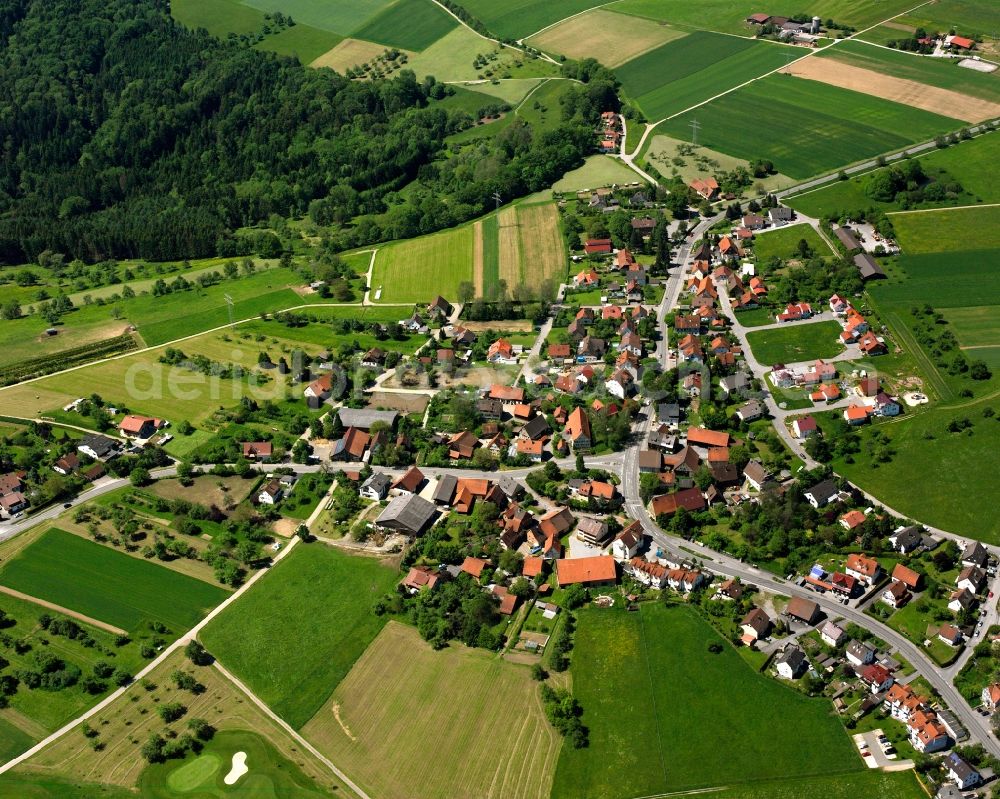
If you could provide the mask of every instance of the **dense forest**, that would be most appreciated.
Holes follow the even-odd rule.
[[[158,260],[232,252],[234,231],[279,216],[303,215],[314,202],[339,227],[338,240],[346,245],[413,235],[448,226],[482,213],[494,190],[509,198],[540,189],[577,164],[592,145],[592,115],[609,87],[602,81],[572,94],[563,108],[564,124],[541,135],[519,122],[489,140],[446,154],[445,138],[473,122],[469,113],[440,107],[449,90],[429,77],[419,83],[411,71],[377,82],[354,82],[329,70],[309,70],[295,61],[183,28],[170,19],[167,0],[0,0],[0,262],[32,261],[45,249],[90,262],[109,257],[139,257]]]

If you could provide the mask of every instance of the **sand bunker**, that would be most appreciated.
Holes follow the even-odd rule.
[[[247,756],[245,751],[240,751],[232,755],[232,765],[229,772],[225,777],[223,782],[227,785],[233,785],[243,776],[249,771],[246,762]]]

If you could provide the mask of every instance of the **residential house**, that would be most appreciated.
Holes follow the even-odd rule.
[[[303,393],[306,398],[320,402],[327,400],[332,395],[333,380],[333,376],[331,372],[312,381],[306,388]]]
[[[1000,682],[995,682],[983,688],[981,696],[982,706],[991,712],[996,711],[1000,705]]]
[[[977,595],[981,591],[986,579],[986,575],[984,571],[978,567],[974,566],[969,566],[962,569],[956,578],[956,586],[960,589],[964,588]]]
[[[371,436],[364,430],[349,426],[344,432],[341,438],[335,442],[330,451],[330,459],[336,461],[364,461],[364,456],[371,443]]]
[[[911,745],[918,751],[927,754],[947,748],[950,742],[947,732],[933,711],[918,711],[913,716],[908,724],[909,728]]]
[[[839,500],[839,490],[835,483],[831,480],[827,479],[808,489],[804,492],[804,496],[807,500],[814,508],[818,509]]]
[[[963,640],[963,635],[960,629],[953,625],[945,623],[940,626],[937,637],[942,641],[953,647],[960,645]]]
[[[689,186],[693,191],[706,200],[713,201],[718,198],[720,189],[718,182],[714,177],[700,177],[690,181]]]
[[[581,271],[573,277],[573,285],[577,288],[587,288],[599,284],[599,276],[595,269],[589,268]]]
[[[607,347],[605,340],[591,335],[586,335],[581,340],[577,347],[577,353],[580,357],[593,360],[599,360],[604,357]]]
[[[650,504],[654,517],[665,516],[671,516],[682,508],[689,513],[704,510],[707,506],[706,500],[697,486],[668,494],[664,494],[653,497]]]
[[[862,642],[857,640],[852,640],[845,649],[845,655],[848,661],[855,667],[861,667],[874,662],[875,657],[875,653],[873,649]]]
[[[488,398],[500,400],[506,406],[524,402],[525,397],[525,393],[523,388],[498,384],[492,384],[487,395]]]
[[[736,579],[727,579],[721,583],[714,596],[714,598],[724,601],[736,601],[742,598],[744,591],[742,584]]]
[[[150,438],[154,433],[166,424],[163,420],[151,417],[138,415],[128,415],[123,418],[118,427],[120,433],[129,438],[146,439]]]
[[[422,589],[433,590],[439,579],[439,575],[429,567],[425,566],[413,566],[404,579],[400,581],[399,586],[401,589],[412,595],[419,593]]]
[[[869,587],[873,586],[878,580],[881,574],[881,567],[877,560],[858,553],[852,553],[847,556],[845,572],[859,581]]]
[[[657,405],[657,419],[660,424],[664,424],[669,426],[675,428],[679,425],[680,417],[680,409],[678,403],[661,403]]]
[[[479,444],[477,437],[471,431],[463,431],[451,435],[447,441],[449,459],[455,460],[472,459],[475,450]]]
[[[748,423],[764,417],[766,409],[764,405],[757,399],[752,399],[738,408],[734,416],[744,423]]]
[[[906,604],[912,597],[905,584],[899,581],[893,580],[884,590],[880,597],[881,601],[893,608],[899,608]]]
[[[898,581],[902,583],[909,589],[913,591],[919,590],[922,580],[922,575],[900,563],[897,563],[892,572],[891,576],[894,581]]]
[[[378,347],[373,347],[362,356],[361,365],[368,368],[379,369],[383,367],[386,359],[386,352]]]
[[[814,624],[818,618],[820,612],[818,604],[810,600],[797,596],[793,596],[788,602],[785,612],[789,617],[810,625]]]
[[[592,443],[590,421],[588,416],[582,407],[577,407],[570,414],[563,431],[563,438],[569,441],[574,450],[590,450]]]
[[[797,678],[805,671],[808,664],[802,650],[794,646],[788,646],[779,657],[776,661],[776,671],[779,676],[785,679],[792,680]]]
[[[576,520],[569,508],[563,507],[557,507],[549,511],[539,518],[538,523],[538,528],[545,537],[554,536],[558,538],[562,536],[571,529]]]
[[[663,458],[662,454],[659,450],[647,449],[642,449],[638,455],[638,466],[640,473],[659,473],[663,467]]]
[[[961,561],[962,565],[967,567],[972,566],[983,568],[987,566],[989,557],[986,549],[979,541],[972,541],[964,546],[961,556]]]
[[[956,614],[973,609],[977,601],[975,595],[966,588],[962,588],[950,594],[948,606],[949,610]]]
[[[820,631],[821,640],[829,646],[834,647],[838,646],[845,635],[845,630],[833,622],[828,620],[823,626]]]
[[[740,623],[742,632],[742,640],[748,645],[750,645],[758,640],[767,636],[771,626],[771,621],[765,611],[758,607],[754,607],[743,617]]]
[[[491,344],[488,350],[487,357],[487,361],[494,364],[514,364],[517,360],[513,346],[509,340],[501,338]]]
[[[619,561],[627,561],[636,555],[642,544],[644,537],[640,521],[636,520],[623,529],[613,540],[611,550],[612,556]]]
[[[982,781],[982,777],[976,769],[955,752],[950,752],[943,758],[943,766],[947,770],[949,779],[955,783],[962,791],[978,786]]]
[[[399,325],[408,332],[415,333],[426,332],[427,328],[426,322],[420,314],[414,312],[407,320],[400,320]]]
[[[810,415],[794,419],[792,426],[792,431],[796,438],[801,439],[805,439],[817,432],[818,427],[815,418]]]
[[[577,523],[576,532],[577,538],[591,546],[602,547],[606,545],[609,534],[609,528],[606,522],[590,517],[581,517]]]
[[[744,469],[744,476],[748,485],[756,491],[762,491],[770,480],[770,474],[760,461],[756,460],[749,461]]]
[[[861,667],[857,672],[860,679],[870,690],[874,694],[879,694],[889,689],[893,683],[894,679],[891,672],[879,663],[870,663]]]
[[[257,441],[259,442],[241,442],[242,455],[246,460],[266,463],[270,461],[273,453],[272,442]]]
[[[667,587],[669,570],[664,566],[656,562],[652,562],[640,557],[632,557],[623,569],[638,582],[654,589],[662,589]]]
[[[863,354],[871,356],[886,354],[888,350],[885,344],[870,331],[866,331],[858,340],[858,346]]]
[[[384,500],[387,495],[393,480],[387,473],[372,473],[362,484],[359,490],[359,496],[376,501]]]
[[[843,416],[848,425],[856,426],[864,424],[868,421],[871,414],[870,409],[866,406],[851,405],[843,411]]]
[[[405,473],[394,481],[391,486],[391,492],[395,495],[415,495],[424,484],[425,478],[422,472],[415,466],[411,466]]]
[[[77,445],[77,450],[85,455],[96,460],[106,461],[117,455],[121,444],[117,441],[101,435],[94,434],[84,435]]]
[[[856,509],[852,509],[840,517],[839,522],[844,528],[850,531],[855,529],[864,523],[867,518],[863,512]]]
[[[795,217],[792,209],[786,207],[779,206],[769,209],[768,218],[771,224],[777,227],[785,225],[793,221]]]
[[[893,417],[899,415],[901,411],[901,407],[899,403],[885,392],[879,392],[875,398],[875,408],[878,415],[885,417]]]
[[[55,461],[53,465],[53,470],[62,475],[69,475],[76,471],[80,465],[80,461],[78,457],[75,453],[69,453]],[[0,494],[5,494],[4,488],[0,485]]]
[[[887,538],[893,549],[903,554],[911,554],[923,548],[924,545],[922,528],[918,526],[911,526],[907,527],[901,527],[896,530]]]
[[[265,482],[262,486],[258,494],[257,499],[259,504],[270,505],[274,505],[279,502],[283,495],[283,489],[280,483],[275,477]]]
[[[548,358],[553,361],[565,361],[571,358],[571,349],[569,343],[565,344],[554,344],[549,346],[547,350]]]
[[[701,329],[701,320],[696,315],[676,314],[674,322],[675,329],[678,334],[699,334]]]
[[[719,382],[719,387],[721,392],[726,399],[730,399],[737,395],[742,396],[747,392],[751,385],[749,376],[745,371],[740,371],[733,375],[722,377]]]
[[[606,254],[611,254],[613,246],[611,239],[590,239],[585,242],[584,246],[584,250],[587,255]]]

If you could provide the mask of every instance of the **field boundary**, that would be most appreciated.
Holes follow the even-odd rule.
[[[28,594],[0,584],[0,593],[41,606],[116,635],[128,635],[127,631],[116,626],[57,604]]]
[[[1000,207],[1000,203],[984,203],[980,204],[957,206],[948,206],[936,208],[917,209],[890,211],[885,212],[887,216],[892,215],[899,215],[929,213],[947,211],[965,210],[995,207]]]

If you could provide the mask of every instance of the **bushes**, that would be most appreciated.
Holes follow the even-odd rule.
[[[588,744],[588,730],[581,722],[582,708],[572,695],[565,689],[554,689],[544,683],[541,687],[541,696],[546,716],[549,721],[556,730],[571,742],[574,748],[585,748]]]

